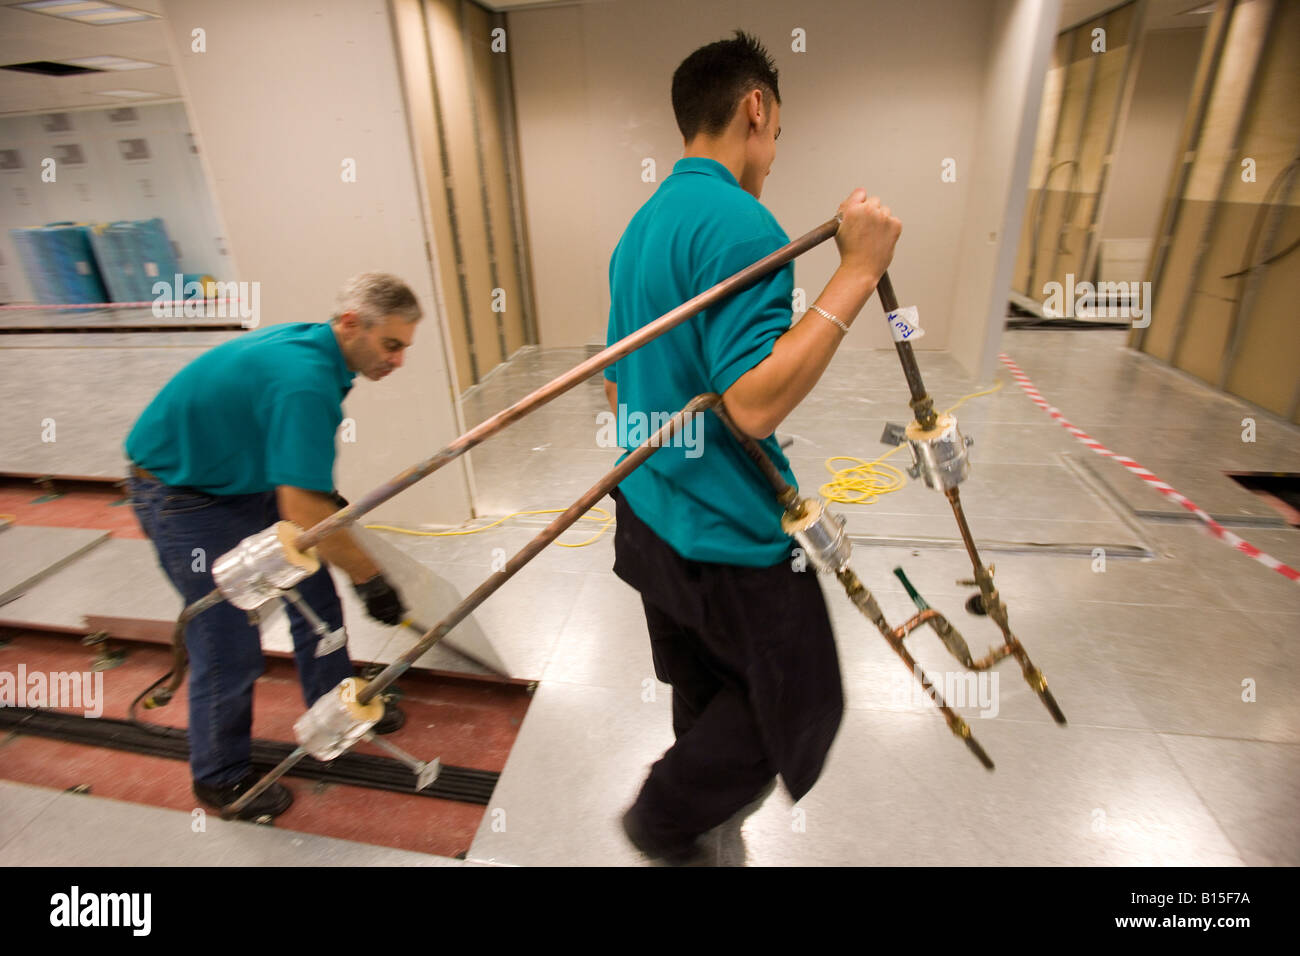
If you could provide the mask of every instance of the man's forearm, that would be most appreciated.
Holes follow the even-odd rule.
[[[366,581],[378,574],[381,570],[371,557],[359,546],[349,530],[343,530],[331,535],[317,544],[317,550],[325,561],[342,569],[355,584]],[[281,515],[305,529],[310,528],[339,509],[330,496],[319,492],[285,486],[276,489]]]
[[[770,355],[734,383],[724,395],[725,405],[739,428],[755,437],[767,437],[808,394],[825,371],[845,333],[819,312],[809,309],[801,319],[777,340]],[[840,266],[815,303],[849,326],[875,290],[876,279],[859,271],[847,270]]]

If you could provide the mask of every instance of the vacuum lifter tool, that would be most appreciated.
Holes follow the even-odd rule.
[[[281,521],[271,527],[248,537],[213,563],[212,576],[222,597],[237,607],[251,611],[276,598],[320,569],[320,561],[314,549],[299,551],[294,544],[302,530],[290,521]]]

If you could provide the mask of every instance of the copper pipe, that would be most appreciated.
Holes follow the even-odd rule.
[[[977,571],[983,567],[971,532],[962,507],[958,487],[953,487],[945,491],[945,495],[948,499],[953,509],[964,544],[973,564]]]
[[[927,431],[935,427],[938,418],[933,407],[933,401],[926,391],[911,343],[893,339],[911,395],[911,404],[918,423]],[[899,304],[887,271],[881,275],[877,284],[876,291],[886,315],[899,309]],[[895,338],[891,330],[891,339]]]
[[[895,651],[909,668],[941,712],[950,730],[961,739],[988,770],[996,769],[994,763],[974,737],[967,722],[950,707],[944,700],[938,689],[915,661],[901,640],[890,642]]]
[[[128,712],[132,720],[137,720],[134,707],[143,700],[143,706],[148,709],[164,706],[170,702],[185,680],[188,667],[188,655],[185,640],[185,633],[188,623],[199,614],[224,600],[219,591],[215,589],[182,610],[172,631],[172,669],[132,702]],[[167,684],[158,691],[152,689],[165,679]]]
[[[937,610],[930,608],[918,613],[891,631],[889,636],[892,642],[901,643],[909,633],[924,624],[929,623],[933,625],[936,619],[946,622],[946,618]]]
[[[1007,656],[1014,655],[1021,666],[1023,675],[1058,724],[1066,725],[1067,719],[1048,687],[1044,675],[1033,664],[1025,648],[1011,630],[1006,606],[992,583],[992,574],[982,563],[962,507],[958,487],[953,487],[945,492],[954,513],[962,538],[971,561],[985,611],[997,624],[1003,634],[1005,647],[992,649],[989,656],[974,663],[974,670],[986,669]]]
[[[1018,656],[1023,649],[1018,640],[1013,637],[1012,641],[999,647],[991,647],[988,656],[973,661],[968,665],[971,670],[978,671],[988,670],[1007,657],[1014,655]]]
[[[972,564],[976,584],[980,589],[984,610],[998,625],[1008,645],[1019,645],[1011,631],[1006,608],[992,582],[992,573],[983,565],[962,507],[958,487],[945,490],[945,495],[951,505],[964,544]]]
[[[740,430],[726,410],[725,405],[720,402],[713,407],[714,412],[758,467],[768,481],[782,506],[788,510],[797,499],[798,489],[787,482],[766,453],[755,439]]]

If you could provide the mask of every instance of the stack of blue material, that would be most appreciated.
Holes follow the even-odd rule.
[[[138,259],[135,247],[134,229],[129,221],[95,225],[91,231],[91,243],[111,302],[146,301],[150,290],[143,284],[143,274],[136,264]]]
[[[90,228],[83,224],[53,223],[43,227],[10,229],[21,264],[39,303],[46,304],[76,304],[105,302],[107,296],[91,245]]]
[[[91,232],[91,242],[109,295],[114,302],[152,301],[154,282],[161,280],[172,283],[180,270],[162,220],[155,218],[149,220],[116,222],[95,226]],[[174,290],[174,298],[181,298],[181,290]]]

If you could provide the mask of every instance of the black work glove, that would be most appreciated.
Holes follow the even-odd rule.
[[[397,592],[381,573],[367,581],[354,585],[354,590],[366,605],[367,613],[376,620],[389,625],[400,625],[406,614],[406,609]]]

